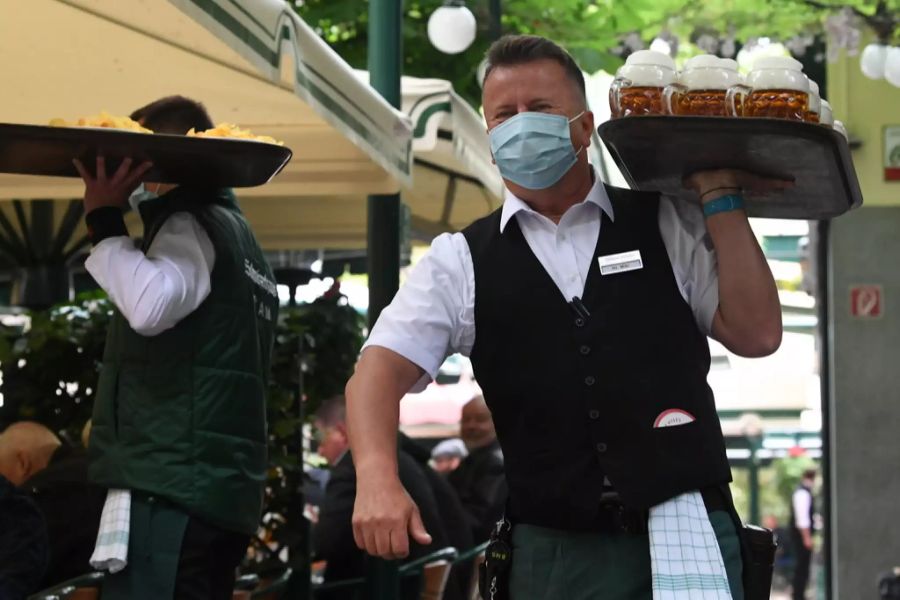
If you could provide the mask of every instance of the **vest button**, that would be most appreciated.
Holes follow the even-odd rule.
[[[575,325],[578,327],[583,327],[585,324],[585,322],[583,318],[581,318],[579,317],[575,319]]]
[[[595,409],[593,409],[589,411],[589,418],[593,420],[595,420],[599,419],[600,415],[600,411]]]
[[[605,453],[607,450],[607,444],[601,442],[596,444],[596,450],[600,453]]]
[[[594,377],[592,376],[587,376],[584,380],[585,385],[589,386],[593,386],[594,385],[596,381]]]
[[[587,355],[591,352],[591,348],[590,347],[586,345],[582,345],[579,350],[582,355]]]

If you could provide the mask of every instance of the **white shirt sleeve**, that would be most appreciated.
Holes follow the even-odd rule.
[[[794,525],[799,529],[812,529],[812,525],[810,517],[810,512],[812,497],[810,493],[804,489],[799,489],[794,492],[792,499],[793,508],[795,517],[795,521]]]
[[[474,270],[468,245],[463,234],[441,234],[432,243],[430,250],[414,267],[391,303],[380,315],[364,347],[377,346],[387,348],[401,355],[423,369],[426,374],[410,391],[421,391],[437,374],[440,366],[448,355],[458,352],[468,356],[474,344]]]
[[[691,308],[699,328],[708,337],[711,333],[713,319],[718,309],[719,299],[717,261],[712,242],[707,232],[702,212],[698,206],[663,196],[660,202],[659,219],[660,232],[668,252],[673,271],[681,292]]]
[[[84,266],[107,294],[135,331],[146,336],[157,335],[173,327],[192,312],[204,301],[211,291],[211,274],[215,260],[214,248],[208,234],[190,213],[178,212],[170,216],[161,227],[145,255],[130,238],[123,236],[107,238],[94,247]]]

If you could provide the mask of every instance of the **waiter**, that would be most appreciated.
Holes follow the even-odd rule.
[[[482,99],[493,156],[508,189],[502,208],[459,233],[440,235],[375,325],[347,390],[351,442],[359,476],[353,526],[358,546],[386,559],[407,556],[410,541],[425,544],[429,539],[414,504],[397,479],[395,435],[400,397],[434,377],[446,355],[457,351],[469,356],[493,416],[504,456],[509,493],[508,516],[513,525],[510,585],[512,599],[646,599],[678,575],[665,572],[664,548],[651,547],[654,511],[700,495],[707,510],[690,521],[677,505],[672,538],[686,532],[687,540],[667,556],[684,555],[691,535],[714,531],[709,565],[726,567],[719,580],[697,578],[726,588],[713,598],[742,598],[740,552],[728,488],[730,471],[712,394],[706,380],[710,362],[708,334],[739,355],[755,357],[775,352],[782,336],[779,300],[773,278],[742,208],[741,190],[769,191],[786,185],[734,171],[699,172],[688,181],[704,205],[677,204],[659,195],[606,187],[586,159],[595,121],[587,109],[583,73],[564,49],[541,37],[516,36],[499,39],[489,52]]]
[[[134,192],[148,167],[126,160],[115,173],[107,174],[101,157],[93,175],[76,162],[86,185],[84,208],[93,249],[84,265],[117,307],[107,337],[92,421],[89,478],[109,489],[92,564],[120,569],[104,579],[103,599],[231,599],[236,570],[260,521],[266,471],[265,389],[278,307],[276,284],[264,256],[232,193],[197,181],[190,185],[150,184]],[[213,125],[203,106],[187,98],[169,96],[136,111],[131,117],[156,132],[183,135],[190,129],[207,130]],[[129,237],[122,215],[130,202],[143,221],[144,241],[137,247]],[[127,553],[120,542],[127,539]]]

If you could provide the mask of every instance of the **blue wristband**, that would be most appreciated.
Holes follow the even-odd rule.
[[[719,213],[744,209],[744,202],[742,196],[735,194],[728,194],[711,201],[703,204],[703,209],[704,217],[707,218]]]

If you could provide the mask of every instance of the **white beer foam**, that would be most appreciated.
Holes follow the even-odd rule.
[[[823,100],[822,99],[820,109],[820,123],[824,125],[832,125],[834,121],[832,109],[830,105],[827,101]]]
[[[821,113],[821,101],[819,84],[811,79],[807,79],[810,87],[809,110],[814,113],[819,114]]]
[[[630,65],[626,64],[618,70],[617,76],[631,81],[633,86],[644,87],[664,87],[676,81],[676,71],[659,65]]]
[[[756,90],[777,89],[799,91],[809,93],[809,88],[808,81],[803,73],[798,71],[777,69],[763,69],[752,71],[747,77],[747,85]]]
[[[719,68],[694,68],[683,71],[678,81],[690,90],[701,90],[705,89],[720,90],[726,90],[735,85],[741,83],[740,75],[736,72],[727,69]]]

